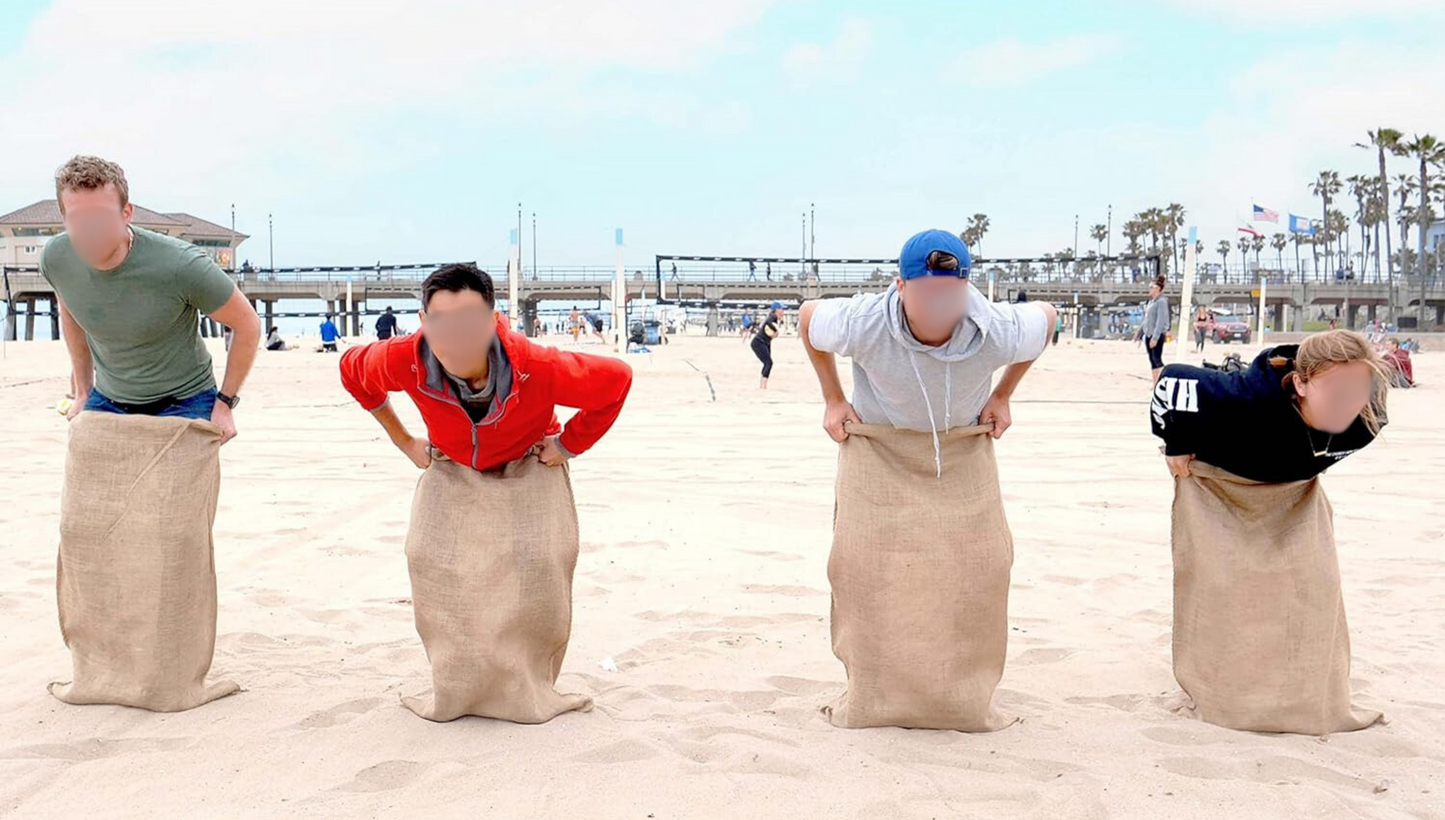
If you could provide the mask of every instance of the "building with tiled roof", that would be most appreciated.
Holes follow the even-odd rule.
[[[57,200],[48,198],[0,216],[0,265],[32,266],[38,264],[41,249],[49,238],[62,232],[64,228]],[[238,247],[248,236],[204,219],[182,212],[159,212],[135,205],[132,224],[195,244],[206,252],[223,268],[233,268]]]

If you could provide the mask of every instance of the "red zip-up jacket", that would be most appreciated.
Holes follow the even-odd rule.
[[[505,358],[490,412],[480,423],[474,424],[427,346],[423,332],[349,349],[340,360],[342,386],[369,412],[382,406],[391,392],[407,392],[421,413],[430,443],[455,462],[486,471],[522,457],[545,436],[561,433],[558,443],[568,455],[580,455],[594,445],[610,428],[619,414],[632,384],[631,368],[624,362],[606,357],[572,353],[534,343],[508,328],[504,317],[499,314],[497,332]],[[579,409],[563,429],[554,411],[557,404]]]

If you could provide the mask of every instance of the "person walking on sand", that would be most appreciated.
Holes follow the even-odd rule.
[[[1194,319],[1194,324],[1196,347],[1196,352],[1203,352],[1210,325],[1212,324],[1212,315],[1207,307],[1201,305],[1197,310]]]
[[[398,330],[397,321],[391,306],[387,306],[382,314],[377,320],[375,325],[376,335],[378,340],[386,340],[398,334]]]
[[[779,335],[784,311],[783,304],[774,301],[766,318],[761,324],[753,337],[751,344],[752,350],[762,364],[760,383],[760,389],[766,389],[773,367],[773,362],[771,348],[772,341]]]

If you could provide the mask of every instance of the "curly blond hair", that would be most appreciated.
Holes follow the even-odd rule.
[[[61,196],[62,191],[99,190],[111,184],[118,193],[122,209],[128,204],[128,184],[123,170],[116,163],[94,156],[76,155],[57,170],[55,180],[57,201],[63,215],[64,205]]]

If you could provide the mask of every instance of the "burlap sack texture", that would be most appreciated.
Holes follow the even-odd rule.
[[[1173,665],[1176,678],[1189,700],[1180,710],[1210,723],[1241,730],[1319,735],[1361,729],[1382,720],[1381,713],[1353,709],[1350,698],[1350,642],[1343,603],[1330,504],[1318,479],[1272,485],[1248,480],[1196,460],[1189,478],[1177,478],[1172,517],[1172,547],[1174,574]]]
[[[836,488],[834,538],[827,570],[832,588],[831,628],[834,652],[847,669],[847,691],[825,711],[834,725],[846,728],[887,726],[985,732],[1011,725],[993,706],[993,694],[1004,670],[1007,642],[1007,608],[1013,550],[1011,535],[1003,509],[989,425],[940,432],[941,477],[938,473],[931,434],[854,423],[840,449]]]
[[[431,665],[433,688],[426,696],[402,698],[404,705],[423,718],[441,722],[472,715],[529,724],[543,723],[567,711],[591,709],[590,698],[554,690],[570,637],[573,576],[579,553],[578,523],[567,466],[548,467],[529,455],[497,471],[480,472],[438,456],[417,482],[406,546],[416,626]]]
[[[61,535],[57,567],[57,595],[61,633],[72,654],[73,681],[49,685],[52,695],[70,704],[118,704],[162,712],[184,711],[240,690],[231,680],[206,683],[214,652],[217,609],[212,533],[220,480],[220,430],[207,421],[83,412],[71,424],[62,498]]]

